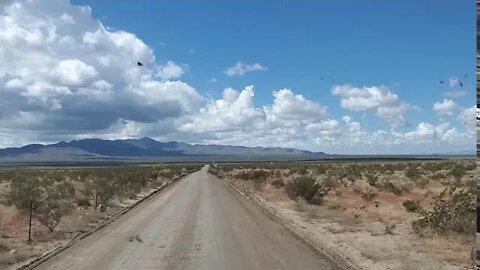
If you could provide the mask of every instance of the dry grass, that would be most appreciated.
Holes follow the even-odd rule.
[[[453,162],[410,162],[408,166],[418,166],[417,170],[412,169],[408,178],[404,172],[406,166],[401,162],[348,164],[350,163],[300,164],[280,164],[274,168],[262,168],[266,170],[275,170],[275,174],[282,177],[282,182],[286,185],[299,175],[308,175],[323,184],[332,188],[324,198],[324,204],[320,206],[312,206],[302,202],[286,204],[290,199],[284,194],[282,187],[273,187],[269,185],[271,179],[267,177],[267,184],[259,193],[286,215],[294,221],[299,216],[298,222],[314,233],[342,247],[348,246],[358,251],[354,257],[349,249],[344,250],[348,256],[356,260],[367,269],[382,270],[387,268],[404,270],[411,269],[468,269],[472,264],[471,251],[475,243],[474,235],[457,235],[430,237],[421,237],[412,230],[412,223],[419,218],[419,214],[408,210],[403,205],[408,199],[426,210],[430,209],[435,196],[441,193],[446,187],[459,182],[448,172],[455,162],[462,166],[472,161],[455,161]],[[467,188],[471,187],[475,174],[474,165],[468,164],[470,170],[460,179],[460,184]],[[350,178],[342,170],[348,167],[348,172],[355,170],[362,170],[375,173],[377,177],[366,177],[365,173]],[[235,175],[249,169],[247,164],[243,168],[233,167],[229,169],[229,176],[235,179]],[[302,165],[302,169],[291,168]]]
[[[160,184],[167,179],[179,174],[182,170],[181,166],[172,164],[171,167],[160,169],[158,171],[158,178],[150,180],[145,189],[124,197],[117,195],[112,199],[106,212],[95,211],[94,207],[80,206],[74,204],[72,211],[69,215],[63,217],[58,226],[53,233],[49,232],[47,228],[39,223],[37,219],[33,218],[32,235],[32,240],[31,244],[27,244],[28,232],[28,213],[13,206],[7,206],[4,204],[6,196],[10,190],[9,179],[16,180],[12,178],[12,171],[4,170],[0,170],[0,269],[4,269],[11,266],[22,262],[30,258],[36,257],[50,250],[67,241],[75,234],[95,227],[107,217],[117,212],[122,208],[135,202],[130,198],[135,198],[139,195],[144,195],[156,185]],[[73,169],[69,173],[69,170],[49,169],[27,169],[20,171],[29,177],[34,177],[37,175],[43,175],[51,171],[60,176],[66,176],[63,181],[72,181],[77,198],[83,198],[82,190],[84,187],[84,182],[78,180],[77,176],[71,172],[72,171],[78,172],[84,170],[88,171],[93,169]],[[186,165],[192,167],[188,170],[196,170],[195,165]],[[110,170],[115,170],[118,168],[106,168]],[[91,203],[94,198],[90,198]],[[74,202],[79,202],[75,198]],[[141,185],[141,181],[137,185]]]

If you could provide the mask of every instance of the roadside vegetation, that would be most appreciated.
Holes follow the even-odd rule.
[[[93,168],[24,168],[0,170],[0,269],[39,255],[49,249],[68,240],[76,234],[91,229],[125,207],[146,196],[154,190],[180,176],[201,169],[201,164],[159,164],[154,166],[136,166]],[[31,236],[29,242],[29,233],[28,234],[31,215]]]
[[[217,164],[216,168],[212,168],[217,175],[230,179],[241,187],[261,196],[280,212],[295,220],[295,214],[300,225],[325,237],[329,235],[341,245],[357,246],[358,256],[357,260],[369,269],[417,269],[423,259],[425,264],[431,266],[421,269],[435,269],[444,263],[453,269],[462,269],[473,265],[471,251],[475,244],[475,212],[476,162],[471,160],[398,161],[318,162],[288,162],[245,164]],[[411,258],[420,262],[416,264],[405,264],[405,258]],[[392,245],[400,248],[395,252],[387,252]],[[351,250],[346,250],[347,254],[352,257]],[[375,245],[376,242],[389,243]],[[429,256],[417,255],[421,253]]]

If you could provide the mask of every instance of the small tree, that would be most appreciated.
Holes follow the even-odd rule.
[[[45,226],[52,232],[58,224],[63,216],[71,211],[72,207],[72,200],[74,196],[74,189],[72,184],[64,181],[59,182],[57,179],[32,177],[33,178],[20,178],[13,180],[10,187],[10,191],[7,196],[7,202],[12,205],[15,205],[18,209],[25,210],[30,210],[31,205],[34,216],[39,220],[41,224]]]
[[[49,179],[45,179],[42,183],[42,200],[39,204],[35,212],[35,215],[42,225],[46,226],[52,233],[55,228],[59,223],[62,217],[70,213],[72,209],[72,199],[75,193],[74,187],[71,183],[67,182],[55,182]]]
[[[10,191],[7,195],[6,200],[6,205],[13,205],[17,208],[23,210],[29,210],[31,201],[33,201],[33,209],[37,208],[38,204],[41,200],[40,185],[40,179],[37,177],[23,177],[19,176],[11,181],[10,187]]]
[[[103,175],[96,178],[96,180],[97,188],[96,186],[97,195],[99,203],[104,204],[102,205],[107,205],[110,200],[120,191],[121,187],[120,188],[120,183],[114,179],[113,175]]]

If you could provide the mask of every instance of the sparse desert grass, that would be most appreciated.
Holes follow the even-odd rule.
[[[377,248],[365,249],[365,256],[377,262],[379,269],[383,269],[380,262],[398,269],[423,269],[436,269],[444,263],[451,269],[462,269],[471,266],[470,251],[474,243],[474,197],[476,164],[473,160],[410,161],[380,162],[337,162],[333,161],[319,162],[281,162],[270,164],[232,164],[225,171],[221,164],[219,170],[226,172],[230,178],[237,178],[254,170],[259,170],[265,175],[275,175],[275,177],[266,177],[269,187],[257,192],[268,198],[275,189],[276,199],[271,201],[284,208],[289,206],[281,201],[294,200],[292,211],[300,213],[301,217],[307,221],[315,221],[316,226],[323,224],[331,224],[325,229],[355,247],[357,237],[366,237],[359,247],[378,241],[392,241],[402,251],[381,251]],[[327,192],[321,193],[321,205],[311,205],[306,198],[310,198],[319,187]],[[299,178],[307,184],[308,188],[292,188],[299,185]],[[416,257],[411,263],[402,263],[402,258]],[[427,255],[412,256],[417,251]],[[278,196],[278,192],[283,192],[289,196]]]
[[[0,269],[12,264],[20,262],[30,257],[37,256],[72,236],[74,233],[85,230],[90,226],[94,226],[126,205],[140,193],[148,191],[165,181],[181,174],[201,169],[201,164],[170,164],[168,165],[112,167],[97,168],[24,168],[0,170]],[[28,227],[28,214],[31,204],[33,211],[32,242],[27,245]],[[105,212],[97,211],[100,204],[105,205]]]

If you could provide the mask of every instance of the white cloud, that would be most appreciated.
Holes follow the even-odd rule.
[[[455,77],[451,78],[449,78],[449,86],[452,87],[456,87],[460,86],[461,82],[459,78]]]
[[[454,90],[452,91],[448,91],[443,93],[443,96],[449,98],[457,98],[462,97],[466,95],[466,92],[464,91],[458,90]]]
[[[437,149],[473,149],[475,144],[475,108],[456,108],[457,119],[462,125],[446,122],[438,125],[424,122],[406,131],[369,130],[350,116],[334,119],[328,115],[327,107],[289,89],[280,89],[272,92],[272,101],[256,108],[254,101],[254,86],[248,86],[239,91],[229,88],[225,89],[221,98],[207,101],[190,85],[177,79],[183,75],[188,66],[169,61],[160,66],[156,66],[153,51],[140,39],[132,33],[109,28],[93,17],[90,8],[73,6],[66,0],[9,1],[1,5],[0,32],[0,146],[9,146],[37,142],[53,142],[63,140],[97,137],[110,139],[149,136],[169,140],[204,143],[293,147],[337,153],[409,153],[417,151],[442,152]],[[332,93],[339,97],[342,108],[365,113],[371,112],[394,127],[407,125],[406,112],[414,107],[404,102],[390,89],[383,87],[354,87],[346,85],[333,87]],[[258,63],[246,64],[240,62],[225,71],[228,76],[240,76],[251,71],[268,69]],[[449,100],[436,104],[437,111],[448,111]],[[137,66],[137,61],[144,63],[143,67]]]
[[[244,130],[264,121],[265,117],[265,113],[259,109],[254,107],[252,99],[254,95],[253,86],[248,86],[240,92],[230,88],[224,90],[222,99],[210,101],[207,107],[201,109],[199,113],[195,115],[191,121],[182,125],[179,130],[195,133],[208,132],[225,132],[235,130]]]
[[[445,99],[441,102],[437,102],[433,104],[433,110],[440,116],[450,116],[454,115],[455,110],[457,110],[459,106],[453,100],[447,99]]]
[[[176,64],[172,61],[169,61],[163,66],[158,67],[158,70],[156,74],[159,77],[164,80],[166,80],[178,78],[184,74],[184,69],[180,66]]]
[[[301,95],[295,95],[291,90],[285,89],[281,89],[273,92],[274,100],[273,105],[269,108],[266,109],[271,116],[272,120],[285,121],[298,121],[317,122],[323,120],[325,120],[327,112],[327,108],[319,104],[306,99]]]
[[[405,115],[407,110],[414,107],[406,103],[402,102],[398,96],[386,87],[380,86],[366,87],[360,88],[349,85],[339,85],[332,88],[332,95],[340,97],[340,104],[342,108],[354,111],[371,111],[375,113],[384,121],[395,127],[399,127],[408,125]]]
[[[337,120],[333,119],[330,119],[323,121],[309,124],[305,127],[307,131],[311,131],[313,132],[318,131],[321,135],[328,136],[333,136],[333,137],[337,136],[341,134],[341,126],[339,122]]]
[[[78,59],[70,59],[66,60],[60,61],[50,74],[53,80],[58,80],[60,84],[67,86],[78,86],[83,85],[89,82],[95,78],[98,74],[95,68],[91,66],[86,64]]]
[[[250,64],[244,64],[241,62],[237,62],[234,66],[230,67],[229,67],[223,72],[227,75],[230,76],[243,76],[245,73],[253,71],[265,71],[269,68],[262,66],[262,65],[258,63]]]
[[[457,118],[458,121],[463,125],[470,131],[474,131],[476,127],[476,113],[479,111],[476,106],[472,106],[472,107],[462,109],[460,113]]]
[[[1,6],[0,29],[0,105],[3,109],[0,113],[0,125],[4,133],[23,134],[27,131],[39,141],[48,141],[61,136],[63,140],[79,134],[101,134],[122,121],[129,123],[130,130],[133,124],[152,123],[169,119],[177,119],[198,109],[202,99],[195,89],[186,83],[179,81],[172,82],[167,79],[178,78],[185,70],[169,60],[161,70],[162,80],[155,80],[156,70],[148,67],[154,65],[154,56],[152,50],[141,40],[132,33],[109,30],[97,19],[93,17],[89,7],[73,6],[66,0],[51,1],[45,0],[36,1],[12,1]],[[144,63],[143,67],[137,66],[137,61]]]

